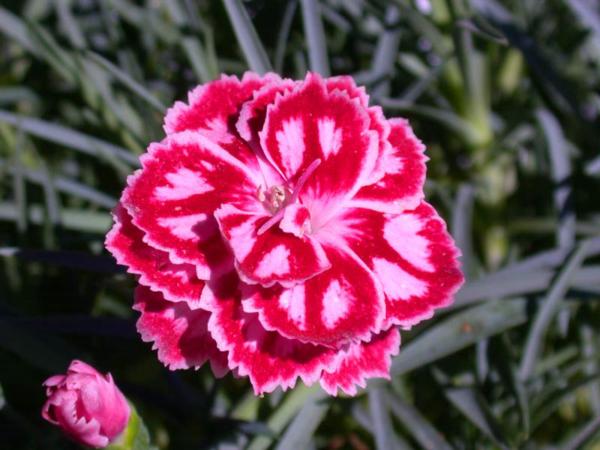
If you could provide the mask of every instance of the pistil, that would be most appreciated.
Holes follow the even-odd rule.
[[[310,176],[317,168],[321,163],[321,159],[316,159],[306,169],[299,178],[291,195],[287,195],[290,191],[282,186],[273,186],[266,191],[260,190],[257,195],[259,200],[264,203],[267,209],[274,215],[258,229],[257,234],[261,235],[282,219],[287,206],[296,202],[299,196],[301,190]]]

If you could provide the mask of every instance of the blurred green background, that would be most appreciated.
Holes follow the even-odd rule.
[[[41,383],[48,375],[64,371],[71,358],[80,358],[113,375],[144,418],[154,444],[161,449],[433,449],[600,449],[600,178],[600,3],[595,0],[251,0],[0,0],[0,449],[76,449],[38,415],[44,398]],[[168,372],[136,334],[131,306],[134,280],[123,273],[103,249],[103,238],[111,223],[109,213],[148,142],[161,139],[164,109],[195,85],[216,78],[222,72],[239,74],[250,69],[301,78],[308,69],[327,74],[350,74],[367,87],[372,102],[384,106],[387,117],[406,116],[429,150],[427,196],[444,217],[463,254],[462,262],[468,280],[453,305],[404,335],[400,355],[394,360],[392,382],[373,382],[355,398],[325,398],[319,390],[302,388],[255,398],[245,378],[215,380],[209,370]]]

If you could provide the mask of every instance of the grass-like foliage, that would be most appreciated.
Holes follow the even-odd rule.
[[[112,373],[145,421],[153,443],[160,449],[242,448],[261,449],[485,449],[592,448],[600,423],[600,113],[600,7],[592,0],[249,0],[197,1],[177,0],[0,0],[0,447],[13,450],[76,448],[39,417],[43,396],[41,382],[51,374],[61,372],[75,356]],[[244,379],[215,380],[210,371],[168,372],[136,334],[131,307],[133,283],[103,250],[103,238],[110,225],[110,211],[148,142],[161,140],[164,109],[198,83],[216,78],[219,73],[241,73],[249,68],[259,72],[271,70],[299,79],[310,69],[325,74],[352,74],[389,116],[406,116],[429,149],[427,197],[447,220],[460,248],[467,281],[452,306],[404,335],[400,354],[394,359],[392,382],[373,382],[355,398],[326,398],[320,389],[302,387],[256,398]]]

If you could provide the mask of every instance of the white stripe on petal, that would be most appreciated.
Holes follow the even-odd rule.
[[[157,199],[162,201],[169,200],[180,200],[188,198],[194,195],[200,194],[214,190],[214,187],[209,184],[200,174],[182,166],[177,172],[173,172],[166,174],[166,178],[171,186],[160,186],[156,187],[154,193]]]
[[[333,119],[329,118],[325,118],[318,121],[319,142],[323,154],[326,160],[331,154],[336,155],[339,151],[341,146],[342,136],[341,130],[335,127],[335,123]]]
[[[304,132],[302,119],[294,118],[284,122],[282,126],[282,130],[277,131],[276,136],[283,165],[289,175],[294,174],[302,164],[305,150],[304,139]]]
[[[229,231],[230,239],[230,245],[235,248],[238,260],[243,261],[252,250],[256,242],[255,229],[255,220],[250,219]]]
[[[300,328],[303,329],[305,324],[305,288],[303,284],[298,284],[291,288],[284,290],[279,298],[279,304],[282,309],[286,310],[290,319],[297,323]]]
[[[333,328],[340,319],[345,316],[349,309],[347,295],[348,295],[337,280],[333,280],[325,291],[323,298],[323,311],[322,309],[323,317],[322,316],[323,322],[327,328]]]
[[[278,245],[263,257],[256,270],[256,275],[262,278],[268,277],[274,274],[279,275],[289,273],[290,269],[289,257],[290,251],[283,245]]]
[[[374,271],[382,283],[386,296],[391,300],[407,300],[414,296],[421,296],[427,292],[427,284],[423,281],[410,274],[397,265],[392,263],[385,259],[381,258],[373,258]]]
[[[418,234],[422,228],[422,224],[417,216],[410,214],[403,214],[395,217],[386,223],[384,229],[384,237],[388,244],[403,258],[419,269],[431,272],[435,270],[429,260],[430,254],[428,240]]]
[[[189,240],[198,241],[204,238],[199,232],[202,227],[198,227],[199,223],[207,221],[208,216],[202,212],[197,214],[174,217],[163,217],[158,219],[158,224],[170,230],[172,234],[182,239]]]

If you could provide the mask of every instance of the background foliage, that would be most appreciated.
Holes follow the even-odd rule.
[[[10,449],[74,449],[38,416],[44,396],[40,384],[49,374],[64,371],[71,358],[78,357],[112,373],[145,420],[154,444],[162,449],[248,448],[309,449],[411,449],[600,448],[600,439],[594,437],[600,426],[600,264],[600,183],[600,6],[593,0],[289,0],[215,1],[171,0],[0,0],[0,447]],[[103,237],[110,224],[110,210],[146,144],[161,137],[164,109],[194,85],[217,77],[220,72],[240,73],[249,68],[302,78],[308,68],[326,74],[350,73],[367,86],[373,102],[385,106],[387,116],[405,115],[429,149],[427,195],[446,219],[463,253],[463,265],[468,278],[454,305],[404,335],[401,353],[394,361],[392,382],[373,382],[356,398],[325,398],[320,390],[303,387],[255,399],[245,380],[215,380],[209,370],[169,373],[136,335],[131,305],[133,283],[103,250]]]

